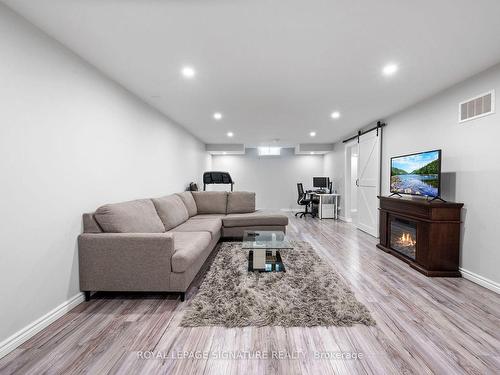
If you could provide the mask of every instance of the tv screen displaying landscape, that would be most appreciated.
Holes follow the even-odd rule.
[[[441,151],[437,150],[391,158],[391,192],[395,193],[415,195],[430,197],[435,197],[439,196],[440,183]]]

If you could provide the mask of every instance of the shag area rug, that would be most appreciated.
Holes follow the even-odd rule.
[[[190,300],[185,314],[181,323],[182,327],[208,326],[241,327],[246,326],[282,326],[286,327],[305,326],[350,326],[357,323],[372,325],[376,324],[366,307],[357,300],[349,288],[334,270],[322,260],[308,243],[300,241],[292,241],[294,249],[280,251],[287,272],[248,272],[248,250],[242,248],[240,242],[226,242],[221,244],[218,252],[196,296]]]

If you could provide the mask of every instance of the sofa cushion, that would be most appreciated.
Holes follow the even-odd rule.
[[[197,214],[197,208],[196,203],[190,191],[186,191],[181,193],[177,193],[177,194],[182,200],[187,209],[189,216],[190,217],[191,217]]]
[[[197,206],[197,214],[225,214],[227,206],[227,192],[214,192],[198,191],[197,193],[195,190],[192,194]]]
[[[153,202],[149,199],[140,199],[131,201],[104,205],[98,208],[94,214],[95,219],[104,232],[113,233],[161,233],[166,231],[161,220],[157,213]]]
[[[173,234],[174,238],[174,251],[171,263],[173,272],[185,272],[205,251],[211,240],[210,232],[177,232]]]
[[[185,205],[182,200],[179,196],[174,194],[174,195],[165,196],[160,198],[153,198],[152,201],[157,211],[158,215],[163,223],[166,231],[167,231],[185,222],[189,218],[188,211]]]
[[[222,220],[217,218],[213,219],[196,219],[190,218],[189,220],[182,224],[174,228],[169,232],[173,233],[178,232],[209,232],[213,239],[221,230],[222,224]]]
[[[103,231],[100,227],[94,216],[94,213],[84,213],[83,216],[83,232],[86,233],[102,233]]]
[[[230,214],[222,219],[224,227],[230,227],[271,226],[286,226],[288,223],[288,217],[283,215],[271,214],[263,214],[258,212],[251,214]]]
[[[198,214],[190,218],[194,220],[215,219],[221,219],[227,216],[224,214]]]
[[[227,202],[227,214],[246,213],[250,213],[255,211],[255,193],[251,192],[245,192],[242,191],[238,192],[229,192]]]

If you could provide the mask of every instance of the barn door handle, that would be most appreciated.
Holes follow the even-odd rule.
[[[356,179],[356,186],[359,187],[359,179]]]

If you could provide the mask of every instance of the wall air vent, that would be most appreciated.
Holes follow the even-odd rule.
[[[465,122],[474,119],[479,118],[491,114],[495,112],[495,91],[493,90],[489,92],[475,97],[467,100],[459,104],[459,123]]]

